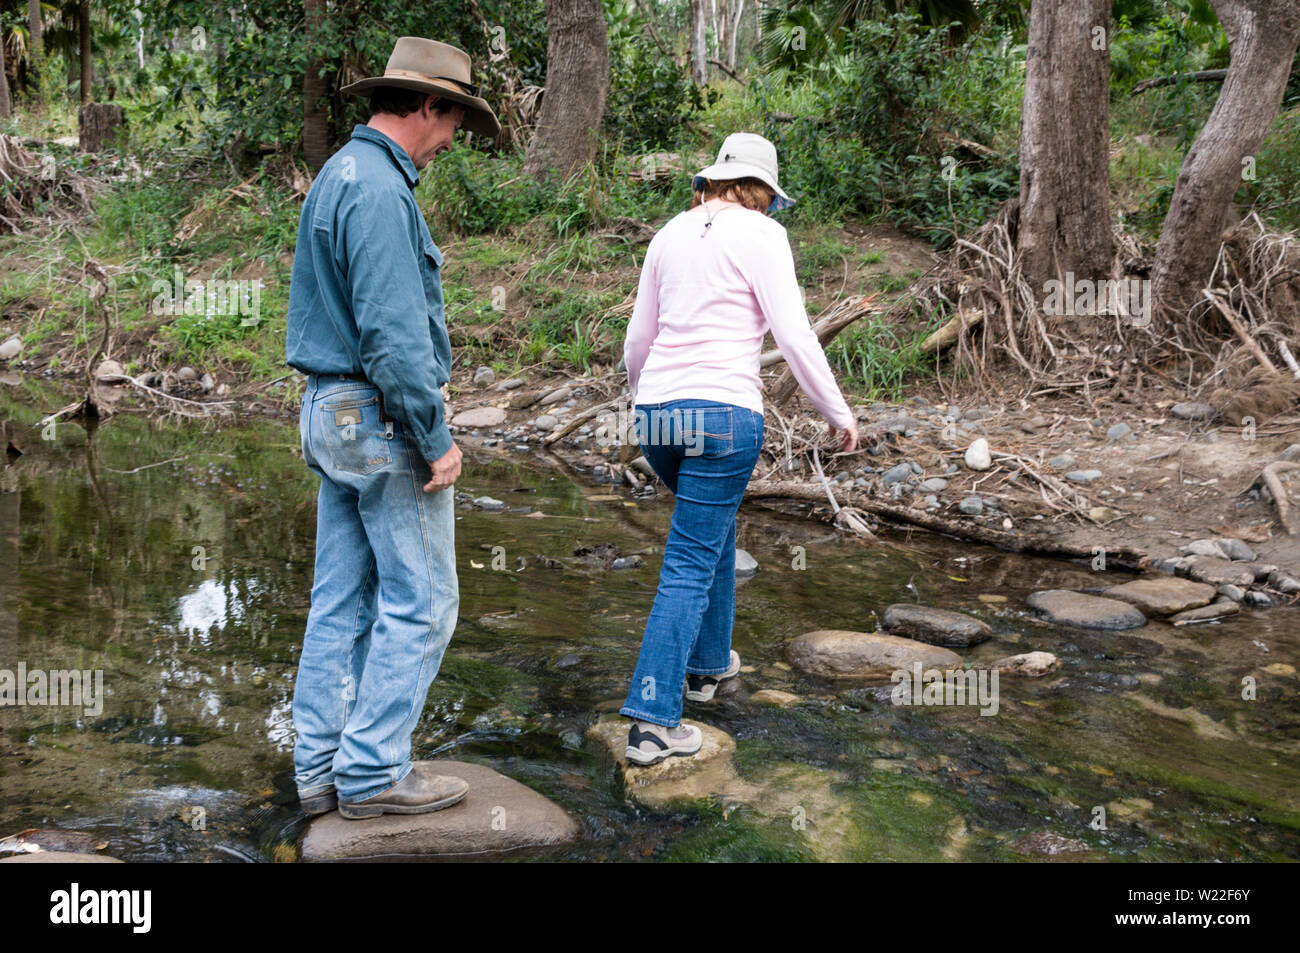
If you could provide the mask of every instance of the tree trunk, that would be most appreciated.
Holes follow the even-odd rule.
[[[3,31],[0,31],[0,118],[8,118],[12,113],[12,105],[10,89],[7,76],[7,68],[3,38]]]
[[[524,173],[541,182],[553,171],[564,181],[592,159],[595,153],[609,85],[608,37],[602,0],[545,0],[548,34],[547,79],[537,126],[525,160]]]
[[[303,85],[303,104],[304,108],[302,140],[304,156],[312,171],[319,171],[329,157],[329,138],[328,107],[325,101],[327,90],[321,72],[325,64],[310,51],[318,39],[325,14],[325,0],[306,0],[305,5],[306,40],[309,50]]]
[[[708,70],[706,37],[707,33],[706,4],[707,0],[690,0],[691,25],[690,46],[690,55],[692,78],[696,86],[705,86],[708,81]]]
[[[737,40],[746,0],[735,0],[735,7],[728,36],[728,40],[723,60],[727,68],[734,72],[736,67],[737,47]]]
[[[33,94],[33,98],[39,108],[41,104],[41,79],[44,66],[44,51],[43,26],[40,0],[29,0],[28,17],[29,35],[28,72],[29,78],[28,82]]]
[[[91,34],[90,7],[88,0],[81,0],[78,7],[79,56],[80,64],[80,103],[85,104],[91,102],[92,96],[93,72]]]
[[[1242,180],[1245,164],[1266,136],[1279,109],[1300,38],[1300,10],[1293,0],[1210,0],[1230,40],[1231,60],[1222,90],[1207,121],[1185,157],[1158,244],[1152,275],[1152,296],[1157,316],[1163,321],[1178,321],[1186,316],[1210,278],[1232,200]]]
[[[1021,170],[1018,245],[1024,277],[1039,296],[1047,294],[1046,282],[1072,272],[1078,280],[1108,279],[1112,267],[1113,245],[1109,207],[1109,0],[1038,0],[1031,7],[1020,147]]]
[[[124,111],[122,106],[114,104],[89,103],[81,106],[78,113],[79,139],[80,151],[88,153],[99,153],[106,145],[112,145],[124,123]]]

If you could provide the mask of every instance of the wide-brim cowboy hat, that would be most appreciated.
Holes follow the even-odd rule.
[[[406,36],[398,39],[382,76],[366,78],[342,88],[343,92],[355,95],[364,95],[374,88],[388,86],[434,94],[464,106],[466,111],[463,127],[481,136],[495,138],[500,134],[500,125],[490,106],[478,94],[478,87],[471,82],[471,60],[464,51],[451,45],[423,38]]]
[[[693,188],[699,190],[703,184],[701,180],[707,179],[715,181],[754,177],[768,185],[775,193],[770,211],[785,209],[795,204],[796,200],[787,195],[780,187],[777,180],[778,164],[775,146],[764,137],[751,133],[733,133],[724,140],[715,163],[699,171],[692,179]]]

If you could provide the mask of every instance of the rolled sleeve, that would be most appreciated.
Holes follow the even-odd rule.
[[[438,359],[430,331],[429,307],[421,274],[424,265],[418,227],[410,220],[411,209],[401,196],[385,189],[361,193],[342,215],[342,267],[346,269],[356,323],[360,337],[360,357],[366,377],[382,391],[385,410],[402,425],[428,462],[442,458],[453,444],[436,375]]]

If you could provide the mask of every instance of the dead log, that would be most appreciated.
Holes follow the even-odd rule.
[[[1046,554],[1074,558],[1093,559],[1096,554],[1093,547],[1075,546],[1048,535],[1034,535],[999,531],[973,522],[953,519],[929,512],[871,498],[831,484],[841,506],[848,506],[902,524],[920,527],[942,535],[984,544],[1005,552]],[[780,498],[824,503],[827,493],[821,486],[785,481],[753,481],[746,490],[746,499]],[[1136,571],[1146,569],[1152,560],[1148,554],[1122,546],[1113,548],[1106,546],[1106,562],[1117,567]]]

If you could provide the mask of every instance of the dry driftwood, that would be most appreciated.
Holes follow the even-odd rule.
[[[937,352],[949,346],[957,341],[962,332],[978,324],[983,320],[984,312],[980,308],[970,310],[959,310],[957,314],[941,327],[925,338],[920,345],[920,350],[924,353]]]
[[[1279,474],[1300,468],[1300,462],[1275,461],[1264,468],[1261,478],[1272,496],[1278,512],[1279,520],[1288,534],[1292,536],[1296,535],[1298,529],[1293,517],[1286,488],[1281,481]]]
[[[879,312],[874,295],[849,297],[833,306],[813,326],[819,343],[823,349],[845,328],[866,315]],[[788,366],[785,371],[774,384],[769,399],[773,404],[779,405],[785,402],[794,392],[798,383]]]

